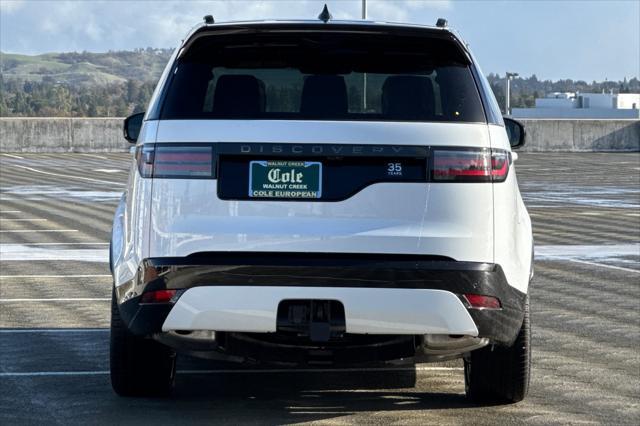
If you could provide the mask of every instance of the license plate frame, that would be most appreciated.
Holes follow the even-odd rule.
[[[323,166],[320,161],[290,160],[254,160],[249,162],[249,172],[248,195],[250,199],[275,199],[298,200],[313,200],[322,198],[322,178]]]

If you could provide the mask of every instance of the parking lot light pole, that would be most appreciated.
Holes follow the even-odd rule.
[[[510,115],[511,110],[510,105],[510,81],[515,77],[519,76],[519,74],[514,72],[506,72],[506,83],[505,104],[505,115]]]

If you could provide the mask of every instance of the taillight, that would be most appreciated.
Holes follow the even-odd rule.
[[[438,182],[501,182],[506,179],[508,172],[510,160],[509,153],[503,150],[475,149],[434,149],[431,176],[432,180]]]
[[[491,161],[491,170],[492,180],[495,182],[503,182],[506,178],[508,173],[511,157],[509,152],[501,150],[492,150]]]
[[[153,174],[154,151],[154,147],[151,143],[136,147],[136,159],[140,175],[145,178],[151,178]]]
[[[501,305],[500,300],[492,296],[481,295],[475,294],[465,294],[463,296],[467,303],[467,307],[475,309],[501,309]]]
[[[142,177],[151,178],[212,178],[214,171],[214,164],[213,149],[211,145],[201,146],[188,145],[180,146],[178,145],[146,144],[139,148],[138,147],[137,156],[138,169]]]

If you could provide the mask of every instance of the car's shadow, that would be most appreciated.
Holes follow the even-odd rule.
[[[191,371],[187,374],[178,374],[175,393],[166,399],[131,399],[114,397],[114,401],[124,419],[138,410],[159,410],[163,413],[161,421],[178,420],[196,421],[217,418],[222,423],[285,423],[305,421],[320,421],[362,412],[380,413],[396,411],[427,410],[443,410],[476,406],[465,399],[461,371],[431,371],[421,372],[418,379],[413,368],[387,371],[368,370],[301,372],[296,371],[271,373],[261,369],[257,372],[229,373],[208,372],[201,374]]]

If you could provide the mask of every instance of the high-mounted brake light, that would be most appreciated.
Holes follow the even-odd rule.
[[[174,145],[146,144],[139,148],[138,147],[137,156],[138,169],[142,177],[151,178],[213,178],[214,164],[212,145],[200,146],[186,145],[182,146]]]
[[[469,308],[478,309],[501,309],[501,302],[496,297],[474,294],[466,294],[462,296],[467,302]]]
[[[143,294],[140,303],[150,304],[151,303],[170,303],[176,294],[177,290],[158,290],[156,291],[151,291]]]
[[[503,150],[473,149],[435,149],[433,152],[433,159],[431,177],[433,181],[450,182],[501,182],[505,180],[507,176],[509,167],[509,153]]]

